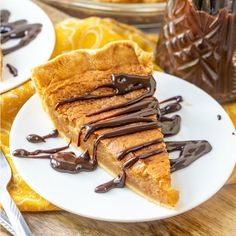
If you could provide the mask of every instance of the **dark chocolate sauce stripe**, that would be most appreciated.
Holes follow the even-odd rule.
[[[103,193],[107,192],[112,189],[115,188],[123,188],[125,185],[126,175],[125,171],[122,171],[120,175],[112,180],[106,183],[100,185],[95,188],[95,192],[99,193]]]
[[[150,87],[149,81],[150,79],[150,75],[146,76],[133,75],[129,74],[125,74],[119,73],[121,74],[112,74],[112,83],[109,83],[97,86],[96,88],[103,88],[107,87],[112,88],[115,90],[115,94],[118,95],[123,95],[129,92],[143,88],[147,88]]]
[[[151,141],[140,144],[126,149],[119,153],[117,157],[118,160],[122,160],[128,153],[140,150],[141,149],[147,147],[151,145],[158,144],[164,141],[162,140],[164,139],[159,138],[161,139],[156,139]]]
[[[97,122],[103,120],[114,117],[122,115],[129,114],[129,113],[139,111],[145,108],[148,108],[157,109],[158,113],[159,111],[159,106],[158,102],[153,96],[142,101],[140,101],[134,104],[127,107],[120,111],[118,111],[110,115],[108,115],[102,118],[99,118],[88,123],[86,124],[92,124]]]
[[[29,155],[25,156],[16,156],[19,157],[25,157],[35,159],[50,159],[51,157],[51,155]]]
[[[95,112],[90,113],[85,116],[90,116],[97,115],[104,112],[110,111],[115,109],[122,108],[126,107],[140,101],[145,98],[150,97],[155,93],[156,88],[155,84],[156,85],[155,79],[151,76],[150,77],[150,82],[149,87],[145,87],[147,88],[147,92],[144,93],[140,95],[135,98],[132,99],[127,102],[120,104],[115,105],[106,107],[106,108],[101,109]]]
[[[182,107],[180,103],[176,102],[177,103],[171,103],[160,109],[161,114],[162,116],[167,114],[175,112],[181,110]]]
[[[68,145],[61,147],[52,149],[42,150],[41,149],[37,150],[31,152],[24,149],[18,149],[14,150],[12,154],[15,156],[20,157],[25,157],[32,156],[30,157],[37,156],[39,154],[53,154],[59,152],[68,148],[69,148],[70,144],[70,142]]]
[[[127,116],[122,116],[108,120],[101,122],[93,124],[87,124],[83,126],[80,130],[78,140],[80,140],[80,137],[82,129],[85,128],[86,131],[84,137],[84,142],[87,141],[91,134],[97,130],[105,128],[109,128],[116,127],[124,125],[136,123],[141,122],[153,122],[156,120],[146,117],[148,116],[155,115],[157,114],[157,110],[149,108],[145,108],[147,109],[144,109],[134,113],[126,115]]]
[[[179,170],[188,166],[193,162],[205,154],[206,154],[211,151],[212,148],[208,141],[203,140],[199,140],[197,141],[182,141],[170,142],[166,142],[166,148],[168,152],[179,151],[180,151],[179,157],[175,159],[170,159],[171,168],[171,172],[173,172]],[[121,187],[125,186],[125,181],[126,175],[124,174],[127,169],[132,167],[138,160],[148,158],[154,155],[160,154],[166,151],[163,149],[157,149],[150,152],[144,153],[138,156],[133,157],[128,160],[123,164],[122,171],[123,174],[108,182],[100,185],[95,188],[95,192],[101,193],[106,192],[114,188]]]
[[[99,193],[103,193],[115,188],[121,188],[125,186],[126,174],[126,170],[130,168],[137,162],[141,159],[145,159],[150,157],[154,155],[160,154],[164,152],[164,149],[159,149],[161,150],[154,150],[150,152],[142,154],[138,156],[131,158],[124,163],[122,169],[121,174],[117,177],[110,181],[100,185],[95,188],[95,192]]]
[[[122,127],[113,131],[105,133],[99,136],[98,137],[95,141],[93,147],[93,160],[96,161],[97,161],[96,153],[97,151],[97,147],[100,141],[104,139],[116,137],[126,135],[135,133],[139,132],[153,129],[158,128],[160,128],[160,124],[158,121],[154,121],[146,124],[138,124],[134,126]]]
[[[151,156],[163,153],[166,150],[162,149],[157,149],[155,150],[154,150],[150,152],[144,153],[137,156],[131,158],[124,163],[122,169],[125,170],[126,170],[132,167],[137,161],[141,159],[145,159],[151,157]]]
[[[46,142],[45,141],[45,139],[58,137],[59,134],[57,130],[55,129],[56,130],[52,130],[49,134],[42,136],[35,134],[29,134],[26,138],[29,142],[34,143]]]
[[[128,109],[131,107],[129,107],[124,111],[119,112],[114,114],[110,116],[111,118],[114,116],[122,114],[126,115],[126,112],[131,112],[129,111],[139,108],[140,110],[138,112],[127,115],[124,118],[120,117],[110,120],[106,120],[100,123],[95,124],[93,124],[97,122],[97,120],[84,125],[80,130],[79,132],[78,139],[78,147],[80,144],[80,138],[82,130],[82,129],[86,128],[86,132],[84,138],[84,142],[88,139],[92,132],[99,129],[103,128],[116,127],[121,125],[128,124],[125,120],[130,120],[129,117],[137,117],[145,111],[148,109],[141,109],[147,107],[153,108],[149,114],[146,114],[146,116],[154,114],[156,114],[159,116],[159,110],[158,101],[148,100],[146,101],[142,101],[136,104],[132,105],[131,109]],[[160,120],[162,124],[162,133],[163,133],[165,137],[171,136],[176,134],[179,132],[180,128],[181,118],[177,115],[170,118],[163,116],[160,117]],[[169,113],[180,109],[181,107],[180,105],[176,103],[172,103],[171,107],[170,108],[168,104],[164,109],[165,113]],[[120,123],[120,120],[124,121],[122,122],[124,123]],[[135,123],[135,121],[134,121],[130,123]],[[138,122],[138,118],[136,121],[137,122]],[[99,121],[102,120],[101,118]],[[179,97],[181,96],[176,96]],[[179,100],[181,99],[176,99]],[[108,117],[104,118],[105,119]]]
[[[159,150],[154,150],[150,152],[141,154],[138,156],[137,155],[138,159],[145,159],[155,155],[157,155],[165,152],[165,150],[163,149],[157,149]]]
[[[167,102],[174,101],[178,103],[183,102],[183,97],[179,95],[177,96],[175,96],[164,100],[159,103],[162,104],[163,104]]]
[[[100,114],[100,113],[118,108],[125,107],[141,100],[146,97],[152,96],[154,94],[156,86],[155,87],[156,82],[152,76],[142,76],[123,74],[112,74],[111,78],[112,82],[112,83],[102,85],[97,87],[90,93],[82,96],[78,96],[67,99],[62,100],[57,103],[54,109],[58,109],[59,107],[68,103],[72,103],[77,101],[81,101],[91,99],[98,99],[115,96],[118,95],[123,95],[128,93],[129,92],[143,88],[147,88],[147,92],[125,103],[113,106],[110,106],[106,108],[100,110],[93,113],[87,114],[87,116],[91,116],[96,114]],[[105,95],[93,95],[91,94],[94,90],[98,89],[103,87],[109,87],[114,89],[114,93]]]

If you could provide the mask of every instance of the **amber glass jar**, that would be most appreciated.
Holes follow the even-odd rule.
[[[156,63],[166,72],[178,76],[195,84],[203,89],[219,101],[224,102],[236,100],[236,0],[229,1],[219,0],[168,0],[164,22],[161,31],[159,41],[157,45],[155,56]]]

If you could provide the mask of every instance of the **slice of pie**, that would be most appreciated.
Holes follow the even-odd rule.
[[[75,102],[66,103],[58,107],[55,106],[63,100],[86,95],[100,86],[95,92],[98,96],[112,93],[112,88],[102,86],[111,83],[111,74],[124,74],[144,76],[150,76],[152,73],[152,55],[142,50],[134,43],[130,41],[118,41],[106,45],[102,49],[94,50],[78,50],[61,55],[45,64],[35,68],[32,72],[32,77],[41,100],[43,107],[48,114],[59,133],[68,140],[71,140],[75,147],[77,147],[79,131],[83,125],[96,120],[103,120],[126,108],[120,108],[107,111],[94,115],[88,116],[89,113],[93,113],[101,109],[106,109],[108,106],[121,104],[139,96],[146,91],[143,88],[129,92],[125,94],[97,99],[80,100]],[[171,208],[175,207],[178,200],[178,192],[171,188],[170,165],[168,153],[165,150],[165,144],[162,142],[144,147],[138,150],[130,152],[121,160],[116,159],[120,153],[126,149],[154,140],[164,138],[159,128],[154,129],[146,130],[114,137],[102,139],[97,147],[97,156],[98,164],[113,175],[117,175],[121,172],[122,166],[129,159],[153,150],[160,149],[165,151],[159,154],[153,155],[148,158],[139,160],[130,168],[126,172],[126,186],[148,199],[158,204]],[[94,143],[97,138],[103,134],[118,129],[117,128],[106,128],[95,130],[85,142],[83,139],[85,132],[83,131],[80,137],[80,145],[84,150],[88,150],[91,157],[93,154]],[[126,124],[127,127],[142,125],[142,122],[132,124]],[[156,119],[156,115],[150,115],[150,118]],[[151,97],[144,99],[155,99]]]

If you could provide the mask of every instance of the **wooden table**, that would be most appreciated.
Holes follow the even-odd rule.
[[[58,212],[34,213],[24,213],[24,216],[30,227],[34,235],[45,236],[81,236],[140,236],[152,236],[161,235],[166,236],[170,235],[172,236],[179,235],[183,236],[188,235],[192,235],[196,236],[200,235],[215,236],[231,236],[236,235],[236,185],[226,185],[214,196],[209,200],[200,206],[179,216],[163,220],[144,223],[113,223],[93,220],[78,216],[64,211]],[[37,3],[48,13],[54,23],[55,23],[69,16],[41,3]],[[9,235],[1,226],[0,228],[0,235]]]

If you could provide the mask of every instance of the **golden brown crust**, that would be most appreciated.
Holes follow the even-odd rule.
[[[79,128],[84,124],[97,118],[105,116],[115,111],[106,112],[96,116],[88,117],[84,116],[90,111],[94,111],[110,104],[118,104],[128,100],[140,94],[143,91],[137,91],[121,96],[96,100],[81,101],[65,105],[61,107],[56,111],[55,104],[62,99],[77,95],[81,95],[93,90],[97,86],[109,82],[112,73],[126,73],[142,75],[149,75],[152,71],[152,55],[141,50],[136,44],[129,41],[120,41],[106,45],[104,48],[96,50],[79,50],[66,54],[60,56],[45,64],[34,69],[32,73],[32,78],[39,94],[44,108],[51,118],[55,126],[62,135],[76,144]],[[169,158],[167,153],[163,153],[147,159],[138,161],[134,166],[127,171],[127,178],[126,185],[132,189],[150,200],[162,205],[169,207],[174,207],[178,199],[178,193],[170,187],[170,167]],[[101,166],[114,175],[116,175],[120,172],[122,163],[129,158],[141,152],[145,151],[143,149],[136,153],[129,153],[123,161],[117,161],[116,157],[118,153],[126,148],[151,140],[163,137],[159,129],[151,130],[109,139],[102,140],[98,147],[97,155],[99,164]],[[82,149],[88,149],[90,154],[93,152],[93,142],[98,135],[103,133],[108,129],[103,129],[93,133],[87,142],[81,142]],[[158,146],[164,148],[164,142]],[[147,149],[155,148],[157,146],[152,146]]]

